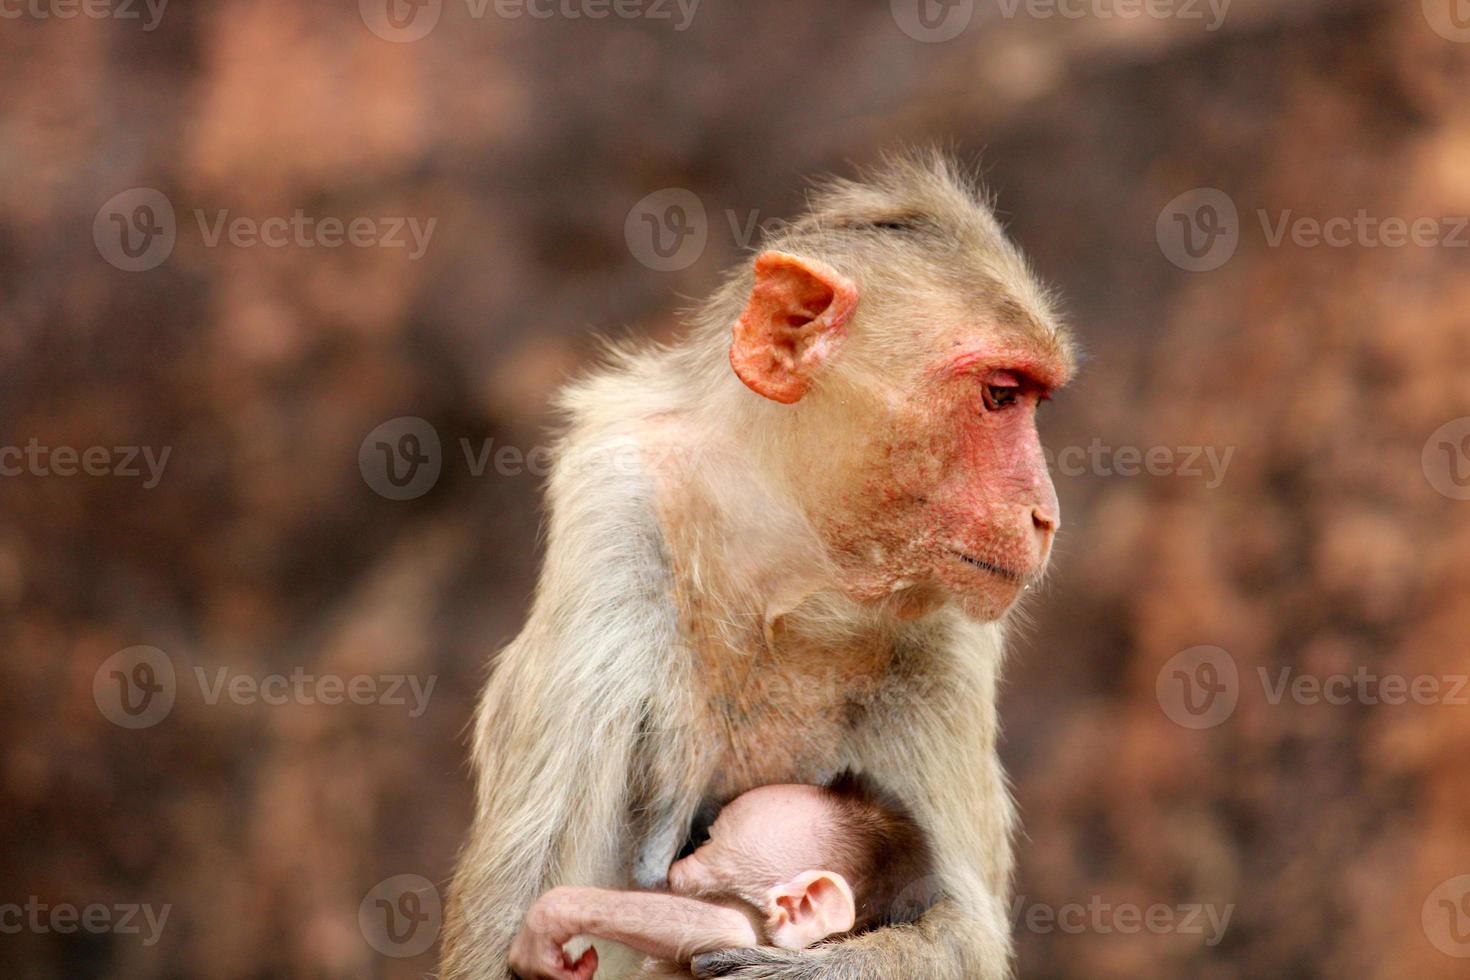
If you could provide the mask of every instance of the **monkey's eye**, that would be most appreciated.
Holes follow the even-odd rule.
[[[982,395],[986,411],[996,411],[1010,407],[1017,403],[1020,393],[1020,387],[1016,385],[992,384],[984,384],[982,388]]]

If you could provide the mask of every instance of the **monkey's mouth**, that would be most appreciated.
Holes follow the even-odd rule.
[[[952,553],[963,561],[973,566],[990,573],[1006,581],[1016,584],[1020,584],[1024,578],[1021,574],[980,559],[975,558],[961,552],[953,551]]]

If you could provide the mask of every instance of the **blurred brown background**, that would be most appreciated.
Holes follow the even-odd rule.
[[[410,977],[433,971],[432,918],[372,922],[413,908],[373,890],[405,874],[442,886],[469,817],[463,729],[492,653],[516,631],[536,570],[539,480],[508,456],[477,473],[463,452],[543,446],[548,394],[592,354],[595,333],[669,335],[679,307],[743,254],[749,226],[797,209],[804,176],[861,162],[900,142],[940,140],[983,166],[1016,237],[1062,294],[1091,362],[1044,418],[1043,439],[1075,465],[1057,476],[1067,522],[1052,578],[1017,638],[1004,703],[1006,754],[1024,816],[1016,908],[1022,977],[1450,977],[1470,975],[1470,743],[1470,567],[1470,345],[1470,252],[1453,219],[1470,213],[1470,11],[1464,0],[1233,0],[1178,0],[1169,16],[1119,16],[1129,1],[1077,0],[1066,17],[1041,0],[646,4],[598,19],[471,2],[234,0],[150,7],[0,2],[0,447],[107,447],[170,451],[159,478],[91,475],[0,450],[0,762],[0,973],[8,977]],[[308,218],[435,220],[425,249],[211,239],[220,211],[255,222],[300,211]],[[403,415],[426,419],[442,442],[440,478],[412,500],[376,493],[358,450],[374,427]],[[1429,705],[1272,696],[1277,679],[1353,674],[1436,681]],[[1438,240],[1392,248],[1357,231],[1344,248],[1272,235],[1288,219],[1433,218]],[[646,196],[673,187],[693,192],[705,245],[664,263],[638,235]],[[1222,684],[1234,706],[1182,725],[1172,657],[1203,644],[1227,652]],[[137,674],[136,645],[161,649],[174,673],[168,713],[134,729],[110,720]],[[247,688],[297,669],[315,679],[368,677],[375,704],[266,703]],[[1178,226],[1169,202],[1198,187],[1221,190],[1239,214],[1194,207]],[[434,685],[424,710],[392,702],[389,681]],[[1158,451],[1160,473],[1125,475],[1127,448]],[[1150,930],[1129,916],[1167,905],[1174,925]],[[1235,253],[1191,258],[1214,228]],[[1216,474],[1192,446],[1229,462]],[[221,676],[245,686],[211,699]]]

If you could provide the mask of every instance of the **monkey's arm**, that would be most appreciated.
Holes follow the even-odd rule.
[[[512,948],[512,966],[518,969],[518,954],[532,956],[539,950],[559,952],[561,946],[578,935],[615,941],[664,961],[687,964],[695,955],[713,950],[757,945],[761,939],[750,917],[736,909],[674,895],[580,887],[560,887],[545,894],[534,903]]]
[[[477,711],[471,752],[476,774],[475,818],[447,902],[440,975],[443,980],[508,980],[509,947],[535,897],[559,884],[622,885],[636,856],[635,792],[659,797],[663,784],[638,788],[630,778],[644,733],[665,726],[658,711],[659,687],[677,673],[670,662],[676,624],[658,532],[646,499],[626,476],[616,485],[603,486],[604,474],[584,470],[576,481],[563,471],[554,478],[547,555],[535,603],[523,632],[501,653]],[[660,732],[660,745],[680,745],[680,732]],[[620,966],[604,956],[604,975],[621,976]]]
[[[692,968],[696,976],[762,980],[1002,980],[1012,975],[1008,897],[1012,864],[1013,807],[995,751],[997,732],[995,697],[1002,645],[1000,629],[955,618],[915,631],[895,668],[895,676],[871,707],[851,746],[859,768],[906,800],[932,843],[937,881],[915,882],[910,892],[917,905],[942,895],[914,924],[879,929],[851,939],[793,952],[764,948],[718,951],[696,957]]]

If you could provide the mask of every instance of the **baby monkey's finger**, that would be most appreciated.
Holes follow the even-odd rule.
[[[565,980],[591,980],[595,975],[598,965],[598,955],[595,947],[589,946],[576,961],[572,961],[569,955],[564,952],[562,953],[565,969]]]

